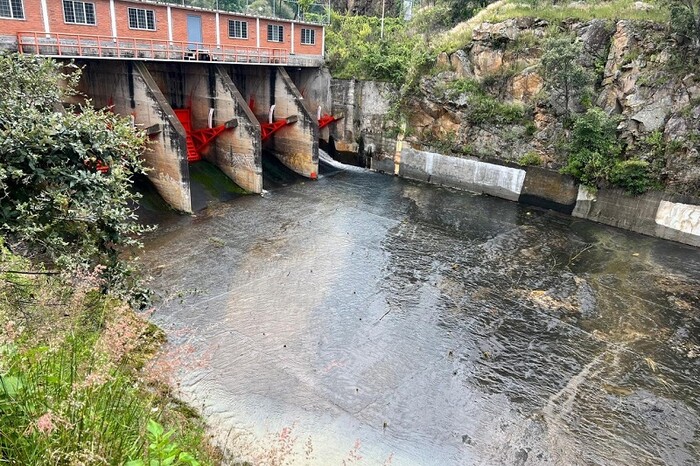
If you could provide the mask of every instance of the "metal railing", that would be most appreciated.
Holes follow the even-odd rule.
[[[135,38],[131,38],[91,35],[56,33],[47,34],[42,32],[19,32],[18,37],[18,49],[20,53],[57,57],[155,60],[160,61],[198,61],[271,64],[289,64],[289,53],[283,49],[218,46],[214,44]]]

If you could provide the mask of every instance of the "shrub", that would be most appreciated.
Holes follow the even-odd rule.
[[[518,158],[517,163],[523,166],[540,166],[544,163],[542,158],[538,152],[530,151]]]
[[[573,176],[582,183],[589,186],[595,186],[602,181],[607,180],[611,169],[621,151],[621,147],[616,138],[616,129],[617,121],[613,118],[608,117],[601,109],[593,108],[577,118],[574,122],[567,163],[562,172]]]
[[[485,92],[481,83],[472,79],[459,79],[448,84],[446,95],[450,98],[455,98],[461,95],[467,95],[466,114],[466,120],[473,124],[494,123],[510,124],[519,122],[523,120],[525,116],[525,111],[522,105],[515,103],[502,102]]]
[[[139,196],[131,190],[132,176],[143,171],[140,155],[145,142],[144,134],[133,129],[129,120],[105,110],[95,110],[87,106],[79,106],[64,112],[56,111],[56,106],[75,93],[80,72],[74,67],[67,72],[64,65],[52,60],[15,54],[0,56],[0,88],[4,89],[0,103],[0,232],[14,243],[20,242],[43,261],[55,267],[85,267],[92,269],[97,263],[115,269],[118,263],[118,253],[122,248],[139,245],[138,236],[145,230],[136,221],[134,206]],[[109,169],[107,173],[100,173],[101,166]]]
[[[659,175],[655,167],[657,163],[654,151],[658,152],[663,144],[660,133],[652,133],[647,140],[647,144],[653,148],[650,158],[655,161],[653,166],[649,161],[634,158],[627,160],[620,160],[622,149],[616,138],[617,119],[607,116],[601,109],[593,108],[577,118],[574,122],[567,163],[562,172],[572,175],[584,185],[595,187],[602,183],[609,183],[614,186],[621,187],[631,194],[639,194],[660,186]]]
[[[615,163],[610,172],[609,181],[614,185],[622,188],[630,194],[641,194],[657,186],[657,184],[651,174],[650,163],[646,161],[637,159],[630,159]]]

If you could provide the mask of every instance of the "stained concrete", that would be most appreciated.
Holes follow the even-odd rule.
[[[318,175],[318,124],[315,116],[307,107],[302,96],[283,67],[266,67],[227,66],[226,68],[233,82],[240,91],[246,102],[253,104],[253,112],[259,121],[268,121],[270,106],[275,105],[274,120],[296,117],[297,121],[277,131],[265,145],[271,151],[290,169],[303,176],[314,178]]]
[[[289,67],[285,69],[303,98],[303,102],[310,114],[318,119],[318,111],[321,110],[321,114],[331,114],[333,111],[332,105],[331,84],[331,78],[330,73],[327,68],[299,68]],[[329,125],[324,128],[319,130],[319,138],[324,141],[328,142],[331,128]]]
[[[525,167],[526,175],[519,199],[519,202],[558,211],[567,214],[571,214],[576,204],[578,191],[578,186],[573,177],[567,175],[563,175],[551,170],[546,169],[539,167],[530,166]]]
[[[331,81],[332,114],[344,113],[344,119],[331,126],[330,135],[333,139],[337,150],[344,152],[368,152],[372,154],[393,155],[396,148],[395,132],[390,132],[387,128],[396,126],[396,122],[392,121],[388,117],[391,113],[392,103],[398,101],[398,90],[394,84],[370,81],[344,80],[335,79]]]
[[[191,108],[193,129],[204,129],[209,127],[209,117],[212,110],[212,128],[221,125],[235,119],[238,125],[223,132],[204,149],[203,156],[219,168],[238,185],[249,192],[262,193],[262,173],[260,131],[259,123],[221,65],[168,63],[148,63],[148,68],[158,85],[173,108]]]
[[[526,174],[524,170],[481,162],[476,160],[446,156],[441,154],[415,150],[410,148],[404,148],[401,152],[399,175],[404,177],[467,190],[475,192],[488,194],[515,201],[519,200]]]
[[[121,115],[133,117],[135,125],[143,129],[152,128],[147,149],[143,155],[149,178],[165,201],[175,209],[185,212],[192,212],[185,130],[177,118],[167,100],[144,64],[140,62],[108,61],[90,61],[80,62],[85,65],[79,89],[92,100],[92,104],[98,108],[111,106],[114,112]]]
[[[681,203],[670,201],[673,197],[662,192],[654,191],[634,196],[627,194],[623,191],[609,189],[592,191],[585,187],[580,186],[577,203],[572,215],[578,217],[583,218],[649,235],[680,242],[700,247],[700,199],[692,199],[685,203]]]

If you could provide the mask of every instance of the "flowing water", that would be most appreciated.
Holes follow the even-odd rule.
[[[213,203],[193,217],[170,218],[148,239],[143,260],[162,299],[152,319],[168,332],[180,395],[203,411],[219,442],[237,457],[257,464],[482,465],[700,464],[700,250],[635,234],[485,196],[439,188],[356,169],[346,169],[309,183],[279,176],[266,195],[240,197],[226,203]]]

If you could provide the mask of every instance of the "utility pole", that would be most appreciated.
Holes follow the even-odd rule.
[[[385,10],[385,0],[382,0],[382,13],[381,22],[380,35],[380,39],[384,40],[383,39],[384,28]]]

